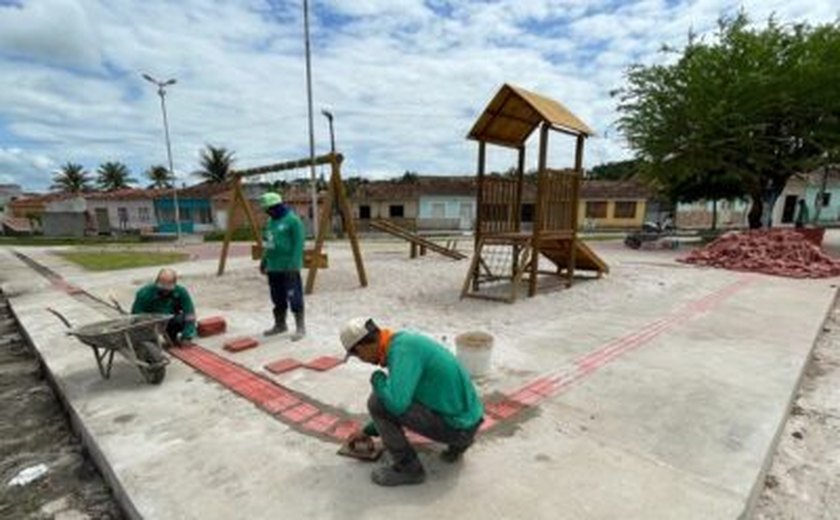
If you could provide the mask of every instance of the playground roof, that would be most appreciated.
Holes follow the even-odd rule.
[[[595,133],[583,122],[560,103],[554,100],[512,85],[504,84],[485,109],[476,122],[467,137],[472,139],[510,147],[518,147],[524,144],[533,131],[544,121],[554,128],[575,135],[591,136]]]

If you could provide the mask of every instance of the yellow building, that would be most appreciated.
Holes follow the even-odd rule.
[[[641,227],[645,219],[648,201],[651,196],[650,190],[643,185],[633,181],[611,181],[587,180],[582,183],[578,213],[578,221],[582,230],[611,229],[628,229]]]

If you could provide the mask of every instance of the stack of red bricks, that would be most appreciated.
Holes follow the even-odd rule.
[[[821,249],[794,230],[753,230],[737,233],[729,233],[719,238],[705,247],[694,251],[678,261],[692,264],[716,267],[732,270],[754,272],[794,278],[820,278],[840,275],[840,262],[824,253]]]

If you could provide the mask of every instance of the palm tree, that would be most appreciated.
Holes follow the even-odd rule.
[[[50,189],[63,192],[72,193],[78,193],[91,190],[90,184],[92,180],[88,172],[86,172],[81,164],[68,162],[59,169],[53,176],[53,183]]]
[[[215,147],[208,144],[205,149],[200,151],[200,161],[201,169],[193,173],[199,176],[206,181],[212,183],[222,183],[227,181],[231,171],[234,160],[233,156],[234,154],[223,147]]]
[[[128,168],[125,164],[118,161],[110,161],[101,164],[97,171],[97,178],[96,180],[98,188],[104,191],[114,191],[129,188],[129,184],[138,182],[132,177]]]
[[[156,165],[149,168],[145,173],[146,177],[150,179],[153,183],[148,187],[160,189],[172,187],[172,177],[167,168],[162,165]]]

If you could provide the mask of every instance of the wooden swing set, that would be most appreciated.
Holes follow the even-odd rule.
[[[471,297],[512,302],[516,300],[520,284],[527,280],[529,297],[537,294],[539,273],[564,278],[567,286],[571,286],[576,269],[594,271],[599,275],[609,271],[608,265],[577,237],[579,197],[585,139],[593,134],[592,130],[557,101],[505,83],[478,119],[467,137],[478,142],[478,169],[477,213],[475,228],[475,251],[460,297]],[[532,230],[522,230],[523,196],[525,185],[525,142],[538,126],[540,131],[536,192]],[[549,169],[547,163],[549,133],[553,130],[576,138],[574,170]],[[485,174],[487,143],[514,149],[519,153],[515,177],[489,176]],[[510,293],[481,292],[482,285],[497,286],[509,283]],[[539,270],[540,255],[554,263],[553,271]]]
[[[318,269],[328,267],[328,260],[323,251],[324,242],[332,220],[333,205],[337,205],[341,217],[343,228],[349,239],[361,287],[367,287],[367,278],[359,245],[352,212],[346,194],[340,171],[343,158],[342,154],[330,153],[311,159],[307,158],[231,172],[231,183],[232,195],[228,210],[228,222],[217,273],[220,277],[224,272],[230,244],[237,225],[238,210],[242,208],[255,239],[252,249],[252,257],[256,260],[261,259],[263,250],[261,239],[262,234],[256,218],[242,188],[242,179],[255,176],[307,167],[330,164],[331,172],[326,198],[320,210],[319,220],[321,224],[318,228],[313,249],[304,250],[304,267],[308,268],[305,290],[306,295],[313,292]]]

